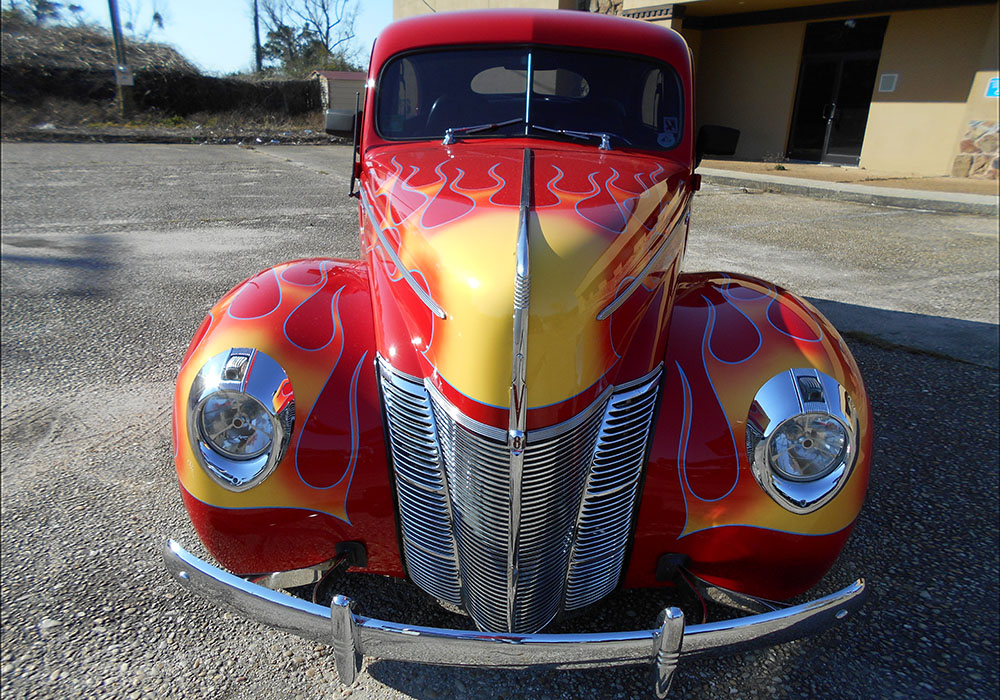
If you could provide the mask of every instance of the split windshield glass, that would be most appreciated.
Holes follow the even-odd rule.
[[[445,139],[448,129],[455,140],[524,136],[553,139],[584,140],[595,144],[607,133],[612,148],[628,147],[649,150],[669,150],[679,143],[682,132],[682,93],[679,78],[671,66],[639,57],[603,53],[523,47],[492,49],[456,49],[408,54],[394,58],[382,70],[377,90],[376,127],[381,137],[392,140]],[[530,74],[532,90],[526,90]]]

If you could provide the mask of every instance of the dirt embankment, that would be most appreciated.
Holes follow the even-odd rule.
[[[116,97],[114,52],[109,35],[95,27],[42,27],[7,21],[3,27],[0,131],[5,140],[96,142],[295,144],[340,142],[324,134],[319,87],[315,81],[256,80],[241,76],[222,78],[203,75],[172,47],[154,43],[127,43],[127,53],[134,80],[133,95],[135,109],[131,117],[123,119]]]

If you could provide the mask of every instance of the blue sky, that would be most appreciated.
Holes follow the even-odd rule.
[[[172,45],[206,73],[223,74],[247,70],[253,64],[252,0],[160,0],[157,4],[165,18],[165,29],[150,35],[151,40]],[[361,63],[366,66],[373,38],[392,20],[392,0],[357,0],[361,9],[356,27],[355,46],[363,47]],[[118,0],[123,25],[133,8],[138,14],[137,26],[144,28],[150,23],[152,0]],[[87,20],[110,27],[108,0],[71,0],[76,4],[82,5]]]

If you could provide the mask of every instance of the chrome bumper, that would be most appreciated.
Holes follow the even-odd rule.
[[[506,634],[412,626],[365,617],[353,612],[351,599],[336,595],[328,608],[256,585],[198,559],[171,540],[164,545],[163,557],[172,576],[190,590],[269,626],[314,641],[332,645],[341,682],[352,684],[360,669],[362,655],[418,663],[455,666],[584,668],[652,664],[657,697],[666,696],[678,660],[729,654],[797,639],[821,632],[860,608],[868,592],[862,579],[835,593],[806,603],[747,617],[685,627],[683,613],[677,608],[665,608],[655,629],[595,634]]]

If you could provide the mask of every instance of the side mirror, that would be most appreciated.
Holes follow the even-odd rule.
[[[325,132],[330,135],[349,137],[354,134],[354,127],[356,112],[351,110],[340,110],[326,109],[325,128]]]
[[[715,125],[703,125],[699,131],[696,144],[696,167],[699,165],[705,155],[732,156],[736,150],[740,134],[738,129]]]

